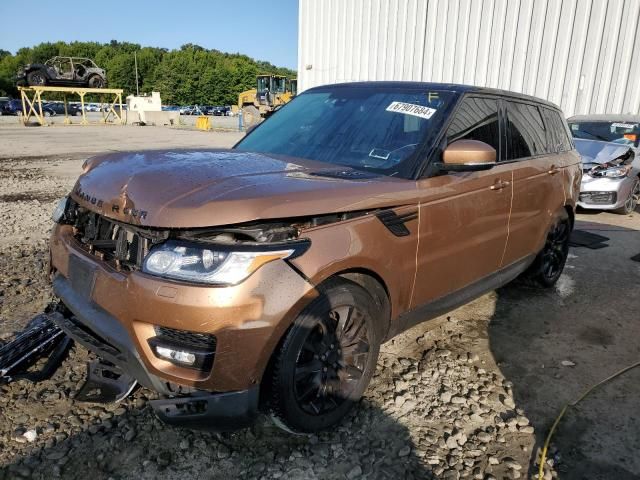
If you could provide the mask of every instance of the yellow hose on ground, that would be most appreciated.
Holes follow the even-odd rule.
[[[622,369],[589,388],[576,400],[565,405],[554,422],[545,440],[541,456],[539,467],[538,480],[543,480],[544,476],[544,466],[546,459],[548,448],[552,437],[560,421],[568,409],[570,407],[574,407],[585,398],[594,390],[598,387],[636,367],[640,366],[640,362],[635,363]]]

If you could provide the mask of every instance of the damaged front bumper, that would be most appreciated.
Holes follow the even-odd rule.
[[[585,209],[610,210],[614,210],[622,207],[629,196],[634,185],[638,177],[612,178],[595,178],[584,173],[579,196],[578,206]]]
[[[225,431],[246,427],[254,421],[258,413],[258,385],[242,391],[214,393],[192,389],[187,395],[176,396],[176,386],[149,372],[136,350],[128,333],[121,323],[99,307],[83,300],[64,277],[58,275],[53,282],[54,293],[64,300],[64,304],[74,314],[66,316],[57,314],[50,317],[68,336],[101,357],[102,361],[89,363],[87,383],[81,390],[77,398],[84,401],[105,402],[118,401],[126,396],[137,382],[168,397],[150,402],[158,417],[168,424],[195,429]],[[99,396],[91,396],[94,390],[100,390]]]

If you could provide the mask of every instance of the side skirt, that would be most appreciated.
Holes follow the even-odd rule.
[[[530,255],[457,291],[415,308],[399,316],[392,324],[387,340],[405,331],[414,326],[437,317],[468,303],[477,298],[510,282],[527,269],[535,259],[535,255]]]

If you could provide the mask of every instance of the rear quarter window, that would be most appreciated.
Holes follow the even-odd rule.
[[[547,108],[542,108],[543,113],[548,129],[547,144],[548,142],[548,149],[550,153],[559,153],[572,150],[574,146],[568,125],[566,121],[558,111]]]

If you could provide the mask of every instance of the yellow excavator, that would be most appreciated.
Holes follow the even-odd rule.
[[[297,79],[287,79],[287,77],[278,75],[258,75],[256,79],[256,88],[240,93],[238,100],[238,108],[243,114],[243,118],[245,125],[250,125],[259,121],[260,119],[268,116],[278,108],[287,103],[297,94]]]

